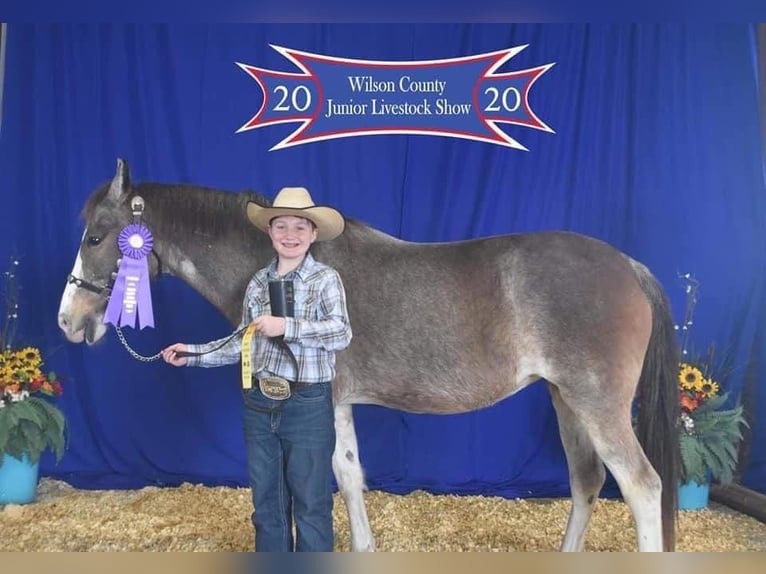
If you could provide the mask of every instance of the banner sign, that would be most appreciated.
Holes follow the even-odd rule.
[[[448,59],[400,62],[350,59],[320,55],[271,45],[300,69],[300,73],[278,72],[241,63],[236,64],[257,82],[263,93],[263,103],[253,118],[238,129],[237,133],[280,123],[301,123],[294,132],[270,149],[275,150],[301,144],[345,137],[384,134],[417,134],[453,137],[496,144],[522,150],[527,148],[499,128],[497,124],[512,124],[554,133],[552,129],[542,122],[531,109],[528,99],[530,89],[540,76],[552,67],[553,63],[523,70],[501,73],[496,72],[504,63],[524,49],[526,45],[483,54]]]

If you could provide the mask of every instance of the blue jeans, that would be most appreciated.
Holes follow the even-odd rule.
[[[335,445],[335,435],[331,383],[317,383],[296,392],[288,400],[278,401],[265,397],[256,385],[244,394],[244,414],[243,419],[248,458],[248,470],[254,508],[252,519],[255,530],[255,548],[257,552],[293,552],[293,515],[297,538],[294,551],[333,551],[333,524],[332,457]],[[264,413],[263,409],[277,409]]]

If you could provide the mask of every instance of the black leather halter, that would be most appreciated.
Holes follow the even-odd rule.
[[[105,299],[109,299],[114,282],[114,278],[110,280],[109,284],[101,287],[93,283],[87,281],[81,278],[79,278],[70,273],[67,277],[67,284],[75,284],[76,287],[85,289],[105,298]]]
[[[67,277],[67,284],[75,284],[76,287],[84,289],[104,298],[108,301],[117,275],[116,271],[111,274],[109,282],[105,285],[101,286],[90,282],[84,279],[77,277],[70,273]],[[162,262],[155,250],[152,248],[151,253],[155,258],[157,262],[158,275],[162,275]],[[116,269],[119,265],[119,259],[116,267]]]

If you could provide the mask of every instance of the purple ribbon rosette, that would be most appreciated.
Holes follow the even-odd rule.
[[[149,273],[147,258],[153,247],[153,237],[148,228],[140,224],[131,224],[122,229],[117,240],[122,257],[109,301],[104,316],[104,322],[113,324],[122,327],[127,325],[135,328],[137,318],[141,329],[154,326]]]

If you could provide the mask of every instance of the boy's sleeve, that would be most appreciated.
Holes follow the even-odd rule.
[[[216,367],[239,362],[241,355],[241,343],[244,332],[240,332],[219,349],[215,348],[223,343],[227,337],[201,344],[187,344],[188,352],[202,353],[201,355],[188,356],[186,366],[207,367]],[[242,318],[240,323],[234,332],[243,330],[245,326],[252,322],[250,307],[248,303],[254,291],[258,288],[259,283],[254,276],[248,286],[243,304]]]

